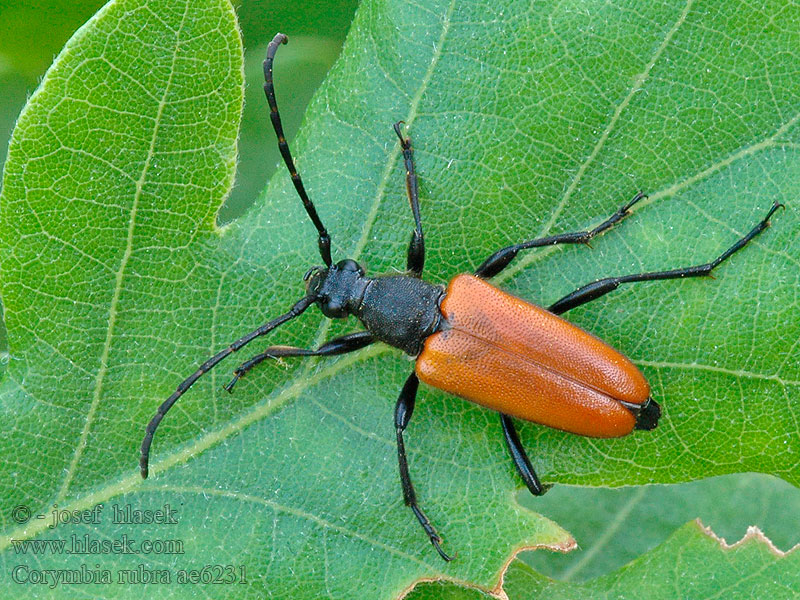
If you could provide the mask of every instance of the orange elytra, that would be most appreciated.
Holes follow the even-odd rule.
[[[423,350],[416,361],[416,375],[425,383],[510,416],[581,435],[595,437],[616,437],[626,435],[634,429],[636,418],[628,405],[642,406],[649,400],[650,387],[643,375],[629,359],[596,337],[550,312],[511,295],[475,276],[462,274],[450,281],[440,308],[447,325],[426,339]]]

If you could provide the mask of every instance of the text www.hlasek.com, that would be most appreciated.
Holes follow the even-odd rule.
[[[176,555],[184,554],[184,542],[180,539],[146,539],[138,541],[125,534],[116,539],[95,539],[86,534],[82,536],[73,534],[69,538],[55,539],[10,540],[16,554],[46,555],[51,554],[88,555],[115,554],[153,554]]]

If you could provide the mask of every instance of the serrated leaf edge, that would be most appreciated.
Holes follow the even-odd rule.
[[[763,533],[759,527],[754,525],[748,526],[746,532],[741,539],[731,544],[726,541],[726,539],[716,534],[710,526],[705,526],[699,518],[693,521],[703,534],[717,542],[723,551],[728,551],[736,549],[750,543],[758,543],[763,545],[773,554],[778,558],[782,558],[793,552],[800,547],[800,543],[796,544],[788,550],[783,551],[776,547],[772,541]]]
[[[505,577],[508,569],[521,552],[544,549],[562,553],[567,553],[577,548],[577,541],[570,535],[563,543],[547,544],[522,545],[512,550],[508,558],[501,567],[498,573],[498,582],[494,587],[489,588],[473,584],[460,579],[444,576],[419,578],[401,592],[397,599],[402,600],[408,596],[419,584],[444,582],[453,583],[465,588],[482,592],[500,600],[510,600],[504,589]]]

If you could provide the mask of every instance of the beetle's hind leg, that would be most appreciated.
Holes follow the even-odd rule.
[[[449,561],[453,558],[444,552],[441,546],[442,540],[426,515],[418,505],[415,491],[410,477],[403,437],[403,433],[409,422],[414,409],[419,380],[413,371],[406,381],[397,400],[394,417],[396,432],[398,457],[400,476],[405,504],[410,507],[438,553],[445,561]]]
[[[266,360],[285,357],[304,356],[328,356],[339,355],[355,351],[371,344],[375,341],[371,333],[363,331],[341,336],[330,340],[315,350],[301,348],[290,346],[272,346],[238,366],[234,371],[234,378],[223,388],[231,393],[237,381],[255,366]]]
[[[551,486],[546,486],[541,483],[532,466],[526,452],[521,443],[511,417],[505,414],[500,413],[502,427],[507,446],[511,455],[513,461],[521,477],[529,490],[533,495],[538,496],[543,495]]]
[[[548,308],[551,313],[560,314],[598,298],[616,289],[623,283],[707,276],[711,274],[712,270],[750,242],[754,238],[769,226],[769,220],[776,210],[785,206],[775,202],[766,216],[744,236],[713,261],[699,265],[671,270],[642,273],[601,279],[583,286],[560,299]]]
[[[633,198],[620,208],[610,217],[592,230],[577,232],[565,233],[531,240],[503,248],[497,251],[485,260],[475,271],[475,275],[482,278],[490,278],[501,272],[516,256],[520,250],[559,244],[586,244],[594,237],[607,230],[630,214],[629,209],[635,204],[648,196],[639,191]]]

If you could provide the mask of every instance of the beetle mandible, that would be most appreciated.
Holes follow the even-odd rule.
[[[159,408],[147,426],[141,449],[140,468],[143,479],[148,476],[149,452],[155,431],[167,412],[195,381],[229,355],[298,316],[315,303],[327,318],[357,317],[367,330],[336,337],[316,349],[274,345],[238,366],[225,389],[230,392],[239,378],[264,360],[296,356],[333,356],[351,352],[381,341],[416,357],[415,369],[408,377],[396,402],[394,418],[401,485],[405,504],[409,506],[440,556],[447,561],[452,559],[441,547],[442,539],[419,505],[407,464],[403,435],[413,413],[419,381],[497,411],[512,461],[531,494],[542,495],[547,489],[538,478],[519,439],[511,417],[531,421],[584,436],[615,437],[627,435],[635,429],[653,430],[662,412],[658,403],[651,398],[649,384],[634,364],[615,349],[557,315],[610,293],[623,283],[705,276],[766,228],[773,213],[783,205],[775,203],[761,222],[713,261],[689,267],[603,278],[578,288],[544,309],[517,298],[485,282],[502,271],[522,250],[559,244],[585,244],[626,217],[631,207],[646,196],[640,192],[595,229],[549,236],[511,245],[494,252],[473,273],[454,277],[445,288],[421,280],[425,251],[412,146],[397,122],[393,126],[401,147],[406,174],[406,187],[415,225],[407,251],[407,274],[369,277],[356,261],[347,259],[332,263],[330,238],[296,170],[283,130],[273,87],[272,67],[276,50],[289,39],[279,32],[269,44],[264,65],[264,88],[281,154],[306,211],[317,230],[319,251],[325,266],[314,266],[305,273],[306,294],[286,312],[239,339],[203,363]]]

